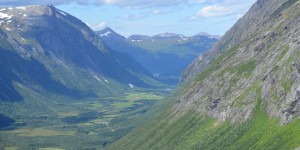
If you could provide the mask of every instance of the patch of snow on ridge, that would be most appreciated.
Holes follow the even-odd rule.
[[[93,75],[93,77],[97,80],[102,83],[102,81],[97,75]]]
[[[128,84],[130,88],[134,88],[134,85],[132,84]]]
[[[109,31],[105,32],[107,33],[101,34],[99,35],[102,37],[107,36],[108,37],[110,36],[108,35],[112,33]]]
[[[12,19],[10,18],[14,16],[12,14],[10,17],[10,15],[3,13],[0,12],[0,19]]]
[[[26,7],[19,6],[21,7],[16,7],[16,9],[19,9],[26,10]]]
[[[58,10],[60,14],[65,15],[63,16],[67,16],[68,15],[64,12],[60,10]]]
[[[133,42],[143,42],[143,40],[130,40]]]

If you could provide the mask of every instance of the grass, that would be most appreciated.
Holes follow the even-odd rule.
[[[286,55],[289,50],[290,49],[288,45],[285,45],[283,48],[283,52],[281,54],[278,58],[278,62],[282,60]]]
[[[6,147],[3,149],[8,150],[17,150],[19,148],[17,147]]]
[[[145,93],[129,93],[129,94],[125,96],[125,99],[129,101],[135,101],[144,99],[153,100],[158,100],[163,98],[162,96],[158,96],[153,94]]]
[[[291,88],[293,84],[293,82],[291,81],[287,81],[283,79],[283,80],[280,81],[280,83],[282,86],[285,92],[289,93],[290,91],[291,93]]]
[[[261,88],[258,86],[254,86],[253,88],[257,94],[255,97],[257,103],[255,109],[254,108],[252,118],[244,122],[233,124],[227,121],[223,122],[219,122],[211,117],[198,115],[196,112],[191,111],[174,121],[170,122],[174,116],[168,116],[168,112],[164,113],[156,120],[144,126],[130,135],[117,142],[108,148],[121,150],[130,149],[163,149],[168,150],[203,149],[209,150],[222,149],[234,150],[247,149],[294,149],[300,146],[300,120],[296,119],[287,125],[280,125],[280,122],[278,118],[270,118],[268,114],[264,110],[264,101],[260,98],[261,92]]]
[[[253,71],[256,67],[256,62],[257,61],[254,60],[250,61],[244,64],[242,64],[236,68],[238,74],[239,74],[243,75],[247,78],[251,76]]]
[[[65,112],[60,112],[56,113],[61,117],[64,118],[65,117],[78,116],[80,113],[76,111],[67,111]]]
[[[39,148],[39,150],[64,150],[66,149],[58,148]]]
[[[222,66],[221,62],[223,61],[221,60],[225,60],[233,56],[236,52],[240,46],[241,45],[238,45],[234,47],[225,52],[224,54],[219,57],[211,63],[196,77],[196,81],[201,81],[205,79],[207,77],[214,71],[220,69]]]
[[[31,137],[40,137],[47,136],[45,137],[50,136],[73,136],[75,133],[71,131],[61,131],[53,130],[45,128],[34,128],[32,129],[23,129],[13,130],[13,133],[17,134],[18,136]]]
[[[244,104],[244,102],[247,97],[248,96],[252,94],[252,95],[256,95],[256,97],[259,93],[260,88],[258,82],[257,82],[243,92],[242,94],[235,99],[235,103],[234,104],[240,107],[242,107]]]
[[[132,101],[125,101],[121,102],[118,102],[113,104],[114,107],[120,108],[124,108],[132,106],[134,104],[136,104]]]
[[[2,102],[0,106],[2,112],[9,112],[11,110],[17,110],[14,115],[23,117],[16,121],[21,126],[15,126],[10,130],[0,131],[0,148],[19,146],[23,149],[56,148],[68,148],[75,144],[75,147],[81,149],[91,149],[102,148],[110,144],[128,133],[133,129],[138,126],[146,120],[143,116],[154,104],[156,102],[165,95],[164,90],[138,90],[113,97],[107,98],[100,98],[66,101],[59,101],[60,97],[55,98],[51,97],[46,98],[29,89],[22,89],[23,91],[27,90],[24,94],[30,95],[29,99],[25,99],[22,103],[8,104]],[[65,119],[69,120],[73,118],[79,122],[69,123]],[[28,113],[28,110],[35,112]],[[56,102],[55,104],[52,100]]]

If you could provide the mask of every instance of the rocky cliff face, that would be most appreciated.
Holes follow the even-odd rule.
[[[234,122],[242,120],[246,120],[250,118],[253,110],[260,99],[271,117],[280,117],[283,124],[292,120],[293,116],[299,116],[299,70],[297,57],[300,49],[299,40],[300,35],[298,22],[300,18],[297,9],[299,5],[299,1],[275,1],[259,0],[251,9],[222,39],[206,56],[201,57],[192,64],[185,74],[191,74],[185,79],[187,80],[195,78],[195,80],[190,88],[188,88],[180,98],[180,103],[176,106],[178,111],[187,108],[194,107],[201,112],[205,112],[220,121],[224,121],[228,119]],[[198,76],[192,77],[203,67],[205,68]],[[189,73],[189,69],[193,70]]]

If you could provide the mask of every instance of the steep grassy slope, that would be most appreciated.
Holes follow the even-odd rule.
[[[156,119],[113,145],[110,149],[294,149],[300,146],[300,82],[299,78],[300,72],[300,44],[299,40],[300,34],[300,0],[258,0],[246,15],[238,22],[208,54],[211,60],[209,64],[196,60],[192,66],[201,70],[195,77],[188,77],[187,80],[194,79],[182,87],[173,104]],[[194,73],[199,72],[199,70],[189,70]],[[220,55],[213,58],[211,54]]]

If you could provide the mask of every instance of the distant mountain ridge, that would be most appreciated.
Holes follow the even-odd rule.
[[[146,40],[163,39],[171,39],[169,38],[176,39],[183,39],[187,40],[188,39],[192,39],[198,37],[207,37],[216,39],[220,39],[222,37],[218,35],[212,35],[208,33],[204,32],[201,32],[193,36],[185,36],[180,34],[165,32],[167,33],[163,33],[152,36],[142,35],[132,35],[127,38],[127,40],[130,40],[134,42],[135,41]]]
[[[195,59],[198,55],[207,50],[219,39],[208,34],[204,35],[199,35],[199,34],[190,37],[178,34],[172,33],[163,33],[156,35],[152,36],[140,35],[133,35],[126,38],[109,28],[107,28],[100,31],[96,31],[97,33],[107,46],[116,51],[125,52],[129,54],[134,58],[154,75],[159,78],[166,83],[175,84],[179,81],[179,77],[183,69]]]

